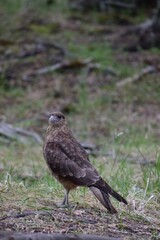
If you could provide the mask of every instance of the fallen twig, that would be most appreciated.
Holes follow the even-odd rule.
[[[152,73],[156,71],[156,68],[153,66],[149,66],[145,68],[144,68],[138,73],[135,74],[131,77],[126,78],[122,80],[116,84],[116,87],[122,87],[126,85],[127,84],[128,84],[138,81],[145,75],[149,73]]]
[[[5,216],[1,218],[0,217],[0,221],[7,220],[5,219],[10,219],[15,218],[13,219],[19,218],[28,217],[26,216],[35,215],[48,215],[52,217],[53,218],[52,214],[50,212],[44,211],[46,212],[42,211],[32,211],[30,212],[24,212],[19,214],[13,215]]]
[[[112,6],[124,8],[131,9],[135,9],[135,4],[130,3],[132,4],[128,3],[130,4],[126,3],[125,3],[121,1],[108,0],[110,1],[106,1],[106,5],[111,5]]]
[[[122,37],[127,35],[134,34],[138,33],[143,30],[144,31],[149,28],[152,27],[153,23],[153,20],[151,19],[147,19],[146,21],[141,23],[137,25],[132,26],[128,28],[123,32],[118,35],[118,37]]]
[[[67,51],[61,46],[55,43],[43,42],[44,41],[39,41],[33,45],[29,50],[24,50],[18,54],[18,57],[21,58],[25,58],[27,57],[36,55],[40,53],[45,52],[52,48],[53,48],[59,51],[59,54],[64,57],[66,54],[67,56]]]
[[[87,154],[95,156],[98,155],[98,149],[99,151],[98,146],[94,145],[93,143],[81,142],[81,144],[85,150],[86,150]]]
[[[67,50],[62,46],[56,43],[51,42],[53,43],[51,43],[42,41],[38,44],[44,45],[45,47],[54,48],[58,50],[59,50],[59,51],[62,56],[69,55],[67,52]]]
[[[18,128],[14,127],[10,124],[8,124],[4,122],[0,122],[0,135],[1,135],[7,138],[7,139],[16,140],[17,140],[23,143],[27,143],[31,141],[30,140],[29,138],[32,138],[36,143],[41,144],[42,144],[42,140],[40,136],[37,133],[22,129],[23,128]]]
[[[91,62],[91,59],[86,59],[84,60],[80,60],[64,61],[59,63],[55,63],[57,64],[51,66],[47,66],[43,68],[37,70],[29,74],[23,76],[22,78],[23,80],[27,80],[31,77],[33,76],[46,74],[54,71],[62,69],[62,70],[67,69],[74,69],[83,67],[87,65]]]

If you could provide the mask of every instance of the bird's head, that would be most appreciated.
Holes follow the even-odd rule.
[[[64,125],[65,121],[65,117],[64,114],[63,114],[60,112],[54,112],[50,115],[49,120],[49,125],[54,128],[60,127]]]

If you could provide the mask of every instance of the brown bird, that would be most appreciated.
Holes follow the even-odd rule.
[[[88,187],[105,208],[112,214],[117,213],[117,211],[111,203],[109,196],[110,195],[117,199],[119,201],[127,204],[127,201],[120,195],[109,186],[99,175],[97,171],[90,162],[86,152],[80,144],[74,137],[70,129],[68,128],[67,123],[63,114],[59,112],[55,112],[50,115],[49,120],[49,125],[47,131],[43,150],[44,156],[49,167],[52,173],[55,177],[64,187],[66,191],[62,205],[69,206],[68,197],[69,191],[79,186],[83,186]]]

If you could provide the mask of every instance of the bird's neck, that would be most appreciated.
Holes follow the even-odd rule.
[[[62,126],[60,126],[56,125],[58,126],[49,125],[47,129],[46,136],[46,137],[48,140],[51,139],[53,140],[54,139],[63,133],[63,137],[64,136],[68,137],[67,136],[72,134],[67,125],[65,124]]]

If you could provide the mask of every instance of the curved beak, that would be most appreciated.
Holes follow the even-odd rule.
[[[50,125],[52,123],[54,123],[58,121],[58,117],[54,115],[52,115],[49,117],[49,121]]]

